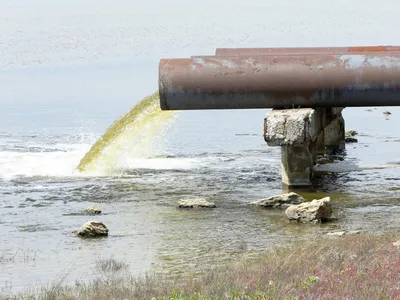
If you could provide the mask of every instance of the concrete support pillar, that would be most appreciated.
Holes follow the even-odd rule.
[[[339,113],[339,115],[327,125],[324,129],[324,144],[327,149],[332,150],[343,150],[345,147],[345,123],[344,118],[343,118],[341,113]]]
[[[320,117],[319,119],[322,129],[318,136],[317,141],[317,148],[316,150],[318,155],[323,155],[329,153],[333,150],[343,150],[345,147],[345,122],[342,116],[341,112],[343,108],[338,108],[320,108],[316,109]]]
[[[311,144],[302,146],[293,146],[285,145],[281,146],[281,156],[282,178],[282,184],[289,187],[301,187],[310,186],[313,172],[314,159],[315,157],[313,147],[315,146],[315,142]]]
[[[281,146],[282,183],[290,187],[305,186],[310,186],[311,182],[313,167],[315,163],[317,137],[322,129],[319,115],[314,109],[308,108],[302,109],[272,110],[265,120],[264,129],[264,137],[269,146]]]
[[[296,109],[272,110],[264,120],[264,138],[269,146],[281,146],[282,184],[291,187],[299,187],[310,186],[313,174],[313,167],[316,162],[316,158],[317,154],[325,154],[325,150],[336,150],[344,148],[344,120],[341,113],[342,108],[321,108],[315,109],[308,108]]]

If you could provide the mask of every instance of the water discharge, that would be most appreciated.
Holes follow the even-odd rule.
[[[159,95],[156,91],[154,94],[146,97],[136,105],[125,115],[121,118],[117,120],[108,128],[104,134],[91,148],[81,160],[76,169],[82,173],[98,173],[108,174],[118,169],[127,157],[136,157],[141,158],[151,156],[152,148],[152,143],[155,137],[159,135],[174,118],[175,113],[171,111],[161,111],[159,104]]]

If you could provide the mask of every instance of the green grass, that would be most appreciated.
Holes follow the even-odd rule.
[[[165,275],[150,273],[135,278],[126,273],[126,264],[112,260],[104,261],[98,264],[100,278],[88,283],[78,283],[73,286],[63,286],[59,284],[40,288],[35,292],[28,292],[17,295],[3,295],[0,299],[91,299],[101,300],[124,299],[364,299],[400,299],[400,250],[392,244],[396,239],[394,235],[378,236],[359,236],[355,235],[331,239],[320,237],[314,240],[297,244],[289,248],[276,248],[261,258],[251,260],[243,259],[222,267],[208,267],[197,277],[183,276],[172,279]]]

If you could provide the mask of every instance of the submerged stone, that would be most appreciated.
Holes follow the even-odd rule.
[[[203,198],[189,198],[187,199],[183,199],[179,201],[178,207],[181,208],[215,208],[216,206],[214,203],[210,202],[209,202]]]
[[[343,231],[329,232],[325,235],[333,237],[348,235],[357,235],[361,233],[361,231],[360,230],[356,230],[354,231]]]
[[[345,139],[345,143],[357,143],[358,141],[358,139],[351,137],[346,137]]]
[[[90,238],[102,237],[107,236],[109,231],[105,224],[101,222],[95,221],[90,221],[81,226],[83,227],[78,230],[73,232],[77,235],[81,237]]]
[[[354,130],[346,130],[345,133],[345,137],[352,137],[358,135],[358,132]]]
[[[253,205],[268,208],[286,208],[292,205],[303,203],[305,201],[303,197],[294,192],[290,192],[290,193],[283,194],[269,197],[251,202],[250,201],[250,205]]]
[[[85,209],[84,212],[85,214],[92,215],[101,214],[102,212],[102,210],[98,208],[93,207],[89,207]]]
[[[358,141],[354,136],[358,135],[358,132],[354,130],[346,130],[345,133],[345,143],[357,143]]]
[[[310,202],[305,202],[298,205],[292,205],[287,208],[285,212],[286,215],[290,221],[294,221],[302,223],[319,223],[327,220],[331,217],[332,213],[332,208],[330,202],[330,197],[326,197],[319,200],[313,200]]]

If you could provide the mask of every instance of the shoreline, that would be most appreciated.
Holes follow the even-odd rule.
[[[286,247],[276,247],[265,252],[259,258],[240,258],[223,266],[203,266],[201,272],[197,275],[182,274],[172,278],[162,273],[150,272],[138,277],[130,275],[127,271],[127,263],[110,259],[97,261],[98,278],[88,283],[78,282],[73,286],[63,286],[61,281],[48,286],[37,287],[36,291],[30,290],[17,294],[0,294],[0,299],[127,299],[322,299],[394,299],[400,295],[400,272],[399,247],[395,243],[400,235],[389,231],[382,235],[356,235],[334,236],[305,241],[295,242]],[[371,278],[375,279],[371,286]]]

